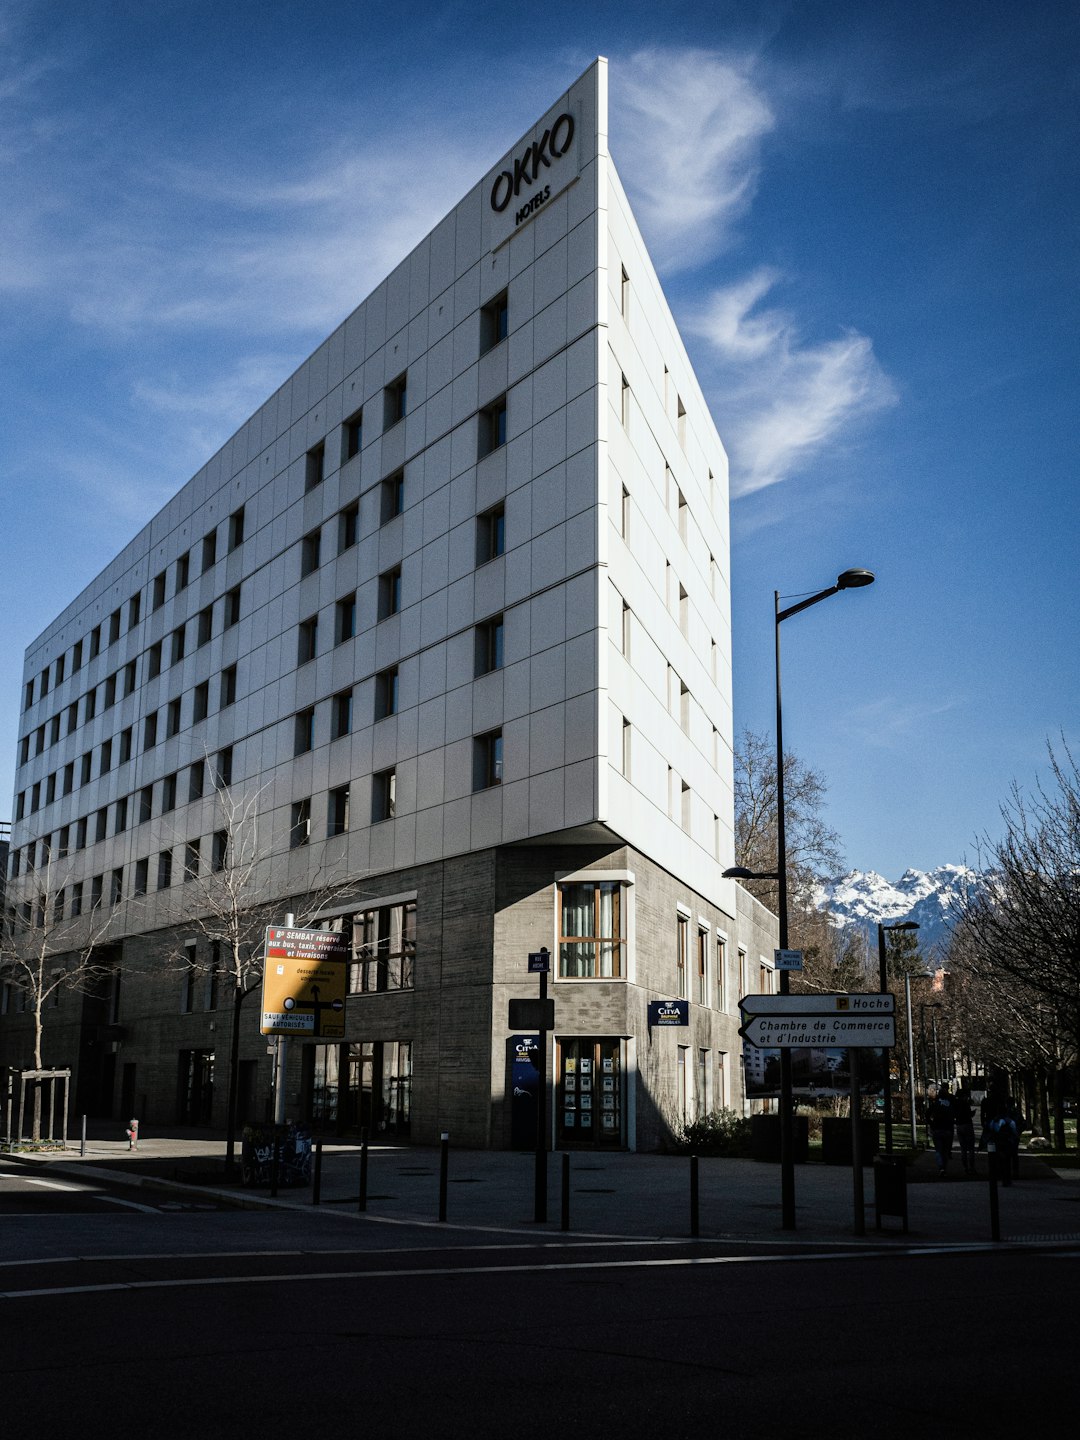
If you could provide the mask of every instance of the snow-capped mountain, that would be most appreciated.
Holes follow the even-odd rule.
[[[818,907],[825,907],[842,922],[857,924],[871,932],[876,944],[876,924],[911,920],[919,923],[919,945],[926,956],[947,939],[953,905],[963,887],[978,881],[977,872],[963,865],[942,865],[928,872],[909,870],[896,882],[891,882],[874,872],[851,871],[822,885],[815,895]]]

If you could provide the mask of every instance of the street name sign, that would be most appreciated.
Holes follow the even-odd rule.
[[[801,971],[803,967],[803,952],[799,950],[783,949],[774,949],[774,968],[779,971]]]
[[[789,994],[753,994],[745,996],[739,1003],[743,1015],[812,1015],[857,1014],[895,1014],[895,997],[891,993]]]
[[[261,1032],[268,1035],[293,1035],[339,1039],[345,1036],[344,1016],[350,949],[348,940],[338,932],[302,928],[268,927],[265,936]]]
[[[822,1047],[827,1048],[875,1048],[892,1047],[895,1043],[895,1016],[883,1013],[851,1014],[793,1014],[753,1015],[740,1029],[740,1033],[750,1045],[760,1048]]]

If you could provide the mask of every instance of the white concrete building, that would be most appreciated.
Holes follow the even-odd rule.
[[[554,955],[553,1137],[559,1143],[654,1145],[700,1109],[742,1104],[737,1002],[746,977],[772,949],[770,918],[720,873],[734,861],[727,459],[607,150],[606,64],[598,60],[27,650],[9,884],[18,915],[31,920],[47,873],[67,926],[110,908],[113,962],[124,979],[111,1015],[66,995],[52,1023],[80,1074],[81,1108],[188,1122],[221,1120],[225,1039],[214,1023],[217,992],[148,980],[145,972],[187,932],[195,889],[183,876],[222,864],[220,783],[234,796],[258,795],[264,883],[285,909],[327,875],[357,876],[366,898],[349,912],[356,955],[343,1044],[294,1045],[288,1110],[432,1138],[447,1125],[469,1143],[509,1144],[515,1128],[509,997],[536,993],[525,955],[547,945]],[[243,1107],[261,1113],[270,1075],[253,1005],[244,1029]],[[10,1003],[0,1030],[0,1059],[17,1064],[25,1023]],[[687,999],[687,1026],[649,1028],[649,1001]]]

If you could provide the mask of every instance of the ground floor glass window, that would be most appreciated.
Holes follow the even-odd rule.
[[[557,1146],[576,1145],[620,1146],[625,1145],[622,1042],[619,1038],[564,1038],[557,1042],[556,1109]]]

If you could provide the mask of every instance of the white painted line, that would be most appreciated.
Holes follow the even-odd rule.
[[[75,1192],[80,1192],[85,1188],[78,1185],[68,1184],[31,1177],[25,1177],[25,1183],[29,1185],[35,1185],[60,1191]]]

